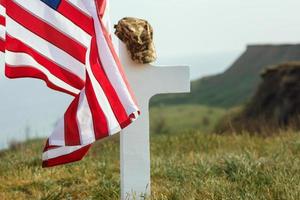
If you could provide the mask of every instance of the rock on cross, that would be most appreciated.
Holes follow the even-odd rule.
[[[121,199],[142,199],[140,195],[150,195],[150,157],[149,134],[149,102],[152,97],[157,94],[168,93],[190,92],[189,67],[176,66],[156,67],[148,64],[144,65],[135,63],[131,60],[126,48],[122,42],[119,42],[120,59],[123,65],[130,84],[135,94],[141,111],[141,115],[137,121],[122,131],[121,136],[121,155],[120,160],[121,166]]]

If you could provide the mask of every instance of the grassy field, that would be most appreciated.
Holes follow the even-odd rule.
[[[177,105],[175,106],[168,106],[154,107],[150,109],[150,115],[151,121],[150,125],[152,133],[169,134],[168,133],[174,134],[175,133],[184,133],[192,131],[200,131],[204,133],[211,132],[213,131],[216,125],[219,121],[224,115],[226,111],[225,109],[196,105]]]
[[[300,200],[300,134],[287,132],[277,136],[266,138],[244,135],[228,135],[224,136],[202,133],[195,131],[187,134],[155,134],[151,136],[152,170],[152,199],[167,200],[188,200],[192,199],[203,200],[226,200],[249,199],[255,200],[272,199],[283,200]],[[42,169],[40,165],[40,157],[43,144],[41,140],[30,141],[15,148],[0,153],[0,200],[39,199],[91,199],[112,200],[119,199],[120,190],[119,183],[119,153],[118,136],[107,140],[98,142],[86,158],[78,163],[50,169]]]

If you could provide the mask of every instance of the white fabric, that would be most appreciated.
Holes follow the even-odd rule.
[[[56,85],[64,88],[76,94],[77,93],[79,93],[79,90],[73,87],[62,81],[55,76],[52,75],[48,70],[38,63],[29,55],[25,53],[18,53],[7,51],[6,50],[5,57],[5,62],[13,67],[26,66],[30,66],[36,69],[37,69],[45,74],[52,83]]]

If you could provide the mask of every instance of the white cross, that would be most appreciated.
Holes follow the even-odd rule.
[[[190,88],[189,67],[170,67],[156,67],[148,64],[144,65],[134,63],[130,58],[127,50],[125,46],[121,41],[119,43],[120,58],[125,70],[129,82],[134,92],[141,111],[141,116],[131,125],[121,132],[121,149],[120,153],[121,172],[121,200],[140,199],[141,194],[149,196],[150,194],[150,157],[149,134],[149,104],[150,98],[157,94],[168,93],[190,92]]]

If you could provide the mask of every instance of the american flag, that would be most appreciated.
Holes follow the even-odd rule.
[[[120,62],[112,44],[109,33],[108,0],[0,0],[0,49],[4,52],[5,62],[5,75],[10,78],[22,78],[26,77],[37,78],[45,81],[48,87],[72,95],[74,99],[48,139],[42,156],[44,168],[81,160],[95,141],[119,132],[123,128],[127,126],[138,117],[139,113],[138,107],[125,76]]]

